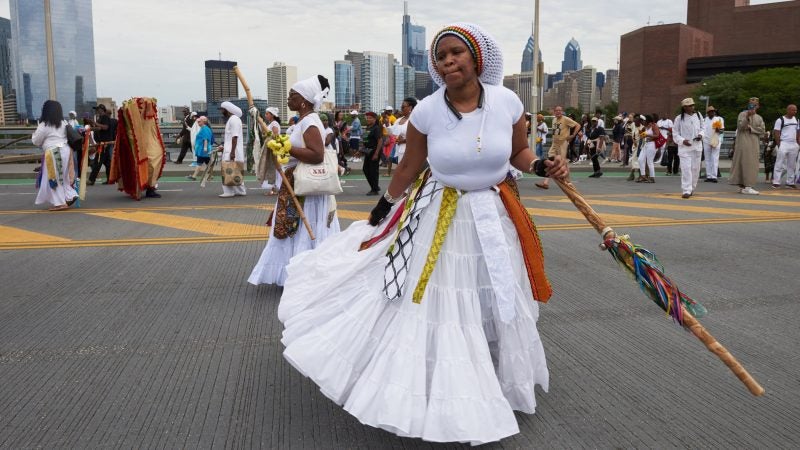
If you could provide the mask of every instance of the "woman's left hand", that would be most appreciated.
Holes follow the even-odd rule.
[[[553,178],[561,179],[565,179],[569,174],[569,168],[564,158],[560,156],[555,156],[552,160],[548,159],[545,159],[544,162],[546,169],[547,176]]]

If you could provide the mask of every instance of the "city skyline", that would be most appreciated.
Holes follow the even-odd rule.
[[[252,0],[225,2],[196,0],[189,10],[178,4],[143,0],[135,3],[115,1],[93,2],[97,95],[121,100],[136,95],[156,96],[163,104],[184,104],[204,98],[204,61],[211,59],[236,60],[250,83],[256,97],[267,98],[266,71],[277,60],[298,67],[299,80],[318,73],[334,80],[334,62],[349,49],[379,51],[401,56],[403,2],[334,4],[314,0],[293,16],[284,15],[288,20],[278,19],[259,2]],[[591,23],[571,12],[592,8],[596,3],[585,1],[541,5],[540,38],[545,72],[555,74],[560,68],[564,47],[572,36],[581,44],[583,63],[603,71],[616,68],[620,35],[649,24],[683,22],[686,14],[686,1],[671,2],[660,0],[648,8],[631,9],[628,2],[612,0],[600,10],[593,13]],[[534,2],[497,1],[490,10],[481,2],[470,0],[424,3],[411,0],[408,5],[413,24],[426,27],[428,41],[439,28],[450,22],[460,20],[478,23],[495,36],[504,52],[506,74],[518,73],[523,49],[529,35]],[[8,0],[0,0],[0,16],[10,18]],[[147,23],[150,33],[142,33],[142,23]],[[208,16],[215,18],[206,26],[201,25]],[[751,4],[770,3],[755,0]]]

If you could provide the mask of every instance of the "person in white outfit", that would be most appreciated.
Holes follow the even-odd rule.
[[[399,165],[405,153],[406,147],[406,138],[409,118],[413,110],[417,106],[417,101],[414,97],[409,97],[404,99],[401,105],[400,112],[401,115],[390,129],[392,135],[396,137],[395,162]]]
[[[41,169],[37,181],[38,192],[34,204],[50,203],[52,211],[67,209],[79,197],[74,187],[75,173],[75,167],[71,149],[68,144],[67,133],[68,122],[63,120],[63,111],[60,103],[53,100],[46,100],[43,105],[39,123],[32,137],[33,144],[41,148],[43,153]]]
[[[285,359],[320,386],[321,392],[365,424],[403,436],[438,442],[469,442],[475,445],[499,440],[519,432],[515,410],[531,414],[536,410],[535,385],[547,392],[549,376],[542,341],[537,330],[539,303],[551,295],[531,218],[515,194],[516,182],[509,176],[510,168],[564,180],[569,170],[560,154],[551,161],[536,158],[528,143],[524,107],[515,93],[503,87],[503,57],[495,40],[475,25],[458,23],[435,34],[429,54],[429,73],[440,88],[419,103],[409,118],[406,151],[389,186],[366,221],[359,221],[313,250],[296,256],[291,262],[277,314],[285,327],[282,337]],[[415,186],[404,203],[403,198],[411,184]],[[520,243],[530,236],[530,245]]]
[[[706,172],[705,182],[709,182],[718,183],[717,176],[719,170],[719,156],[724,137],[724,120],[722,116],[718,116],[714,106],[708,106],[704,123],[703,149],[705,162]]]
[[[792,104],[787,107],[786,114],[776,121],[773,130],[774,139],[778,148],[774,170],[772,185],[775,189],[780,188],[782,182],[781,180],[785,170],[787,188],[796,189],[796,173],[800,143],[800,125],[796,116],[797,112],[797,106]]]
[[[686,199],[693,195],[698,183],[703,146],[702,141],[704,137],[704,121],[701,115],[695,112],[695,105],[692,98],[687,98],[681,101],[682,113],[673,120],[673,140],[678,146],[678,155],[680,159],[682,198]]]
[[[242,110],[230,102],[226,101],[219,105],[223,115],[226,119],[226,123],[224,135],[224,144],[217,149],[222,151],[222,161],[235,161],[244,164],[245,160],[245,156],[243,144],[243,133],[241,117],[242,115]],[[243,181],[240,186],[222,186],[223,193],[218,196],[222,198],[227,198],[246,195],[246,188]]]
[[[315,236],[313,240],[301,220],[282,178],[278,178],[276,182],[278,186],[278,195],[273,212],[268,222],[270,226],[269,239],[258,261],[251,272],[247,282],[254,285],[271,284],[283,286],[286,280],[289,261],[295,256],[319,246],[330,236],[334,235],[340,231],[339,223],[335,208],[335,198],[331,195],[308,195],[299,198],[306,218]],[[324,127],[317,112],[330,89],[329,82],[325,77],[319,75],[295,83],[290,90],[287,103],[290,110],[299,112],[299,117],[289,137],[291,145],[289,162],[283,165],[287,179],[290,183],[294,183],[294,173],[299,161],[308,164],[319,164],[325,159]]]

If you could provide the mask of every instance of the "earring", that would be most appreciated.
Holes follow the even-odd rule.
[[[301,107],[304,108],[306,108],[306,104],[304,101],[302,104],[301,102]]]

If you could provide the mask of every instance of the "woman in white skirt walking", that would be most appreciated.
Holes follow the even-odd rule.
[[[264,284],[283,285],[286,278],[286,267],[292,257],[302,252],[315,248],[329,236],[339,232],[339,225],[330,195],[307,195],[302,200],[303,210],[317,239],[312,240],[302,223],[286,188],[278,178],[278,198],[270,220],[270,233],[268,242],[250,276],[248,282],[255,285]],[[288,109],[299,112],[299,120],[292,129],[290,140],[292,147],[290,153],[290,162],[283,166],[288,179],[293,181],[293,171],[299,161],[311,164],[317,164],[323,161],[325,151],[323,137],[324,128],[317,112],[329,90],[328,80],[320,75],[296,83],[290,90],[288,100]]]
[[[67,131],[68,124],[63,118],[62,106],[59,102],[52,100],[46,100],[43,105],[39,123],[32,137],[33,144],[41,148],[43,152],[41,169],[37,181],[38,192],[34,204],[51,203],[51,211],[67,209],[79,197],[74,187],[75,169],[71,149],[68,144]]]
[[[477,444],[495,441],[520,432],[513,411],[535,413],[534,385],[548,389],[548,373],[543,346],[536,327],[539,312],[537,300],[546,301],[552,293],[544,271],[540,240],[508,174],[512,168],[554,178],[566,178],[569,170],[560,156],[551,161],[538,160],[528,146],[524,108],[514,93],[502,86],[503,58],[495,40],[476,25],[459,23],[437,32],[430,50],[430,75],[441,88],[420,102],[409,118],[406,152],[386,192],[370,215],[370,221],[354,222],[346,231],[324,242],[318,249],[298,255],[291,261],[278,313],[285,327],[282,339],[285,358],[304,375],[310,377],[326,395],[363,423],[400,435],[438,442],[467,442]]]

